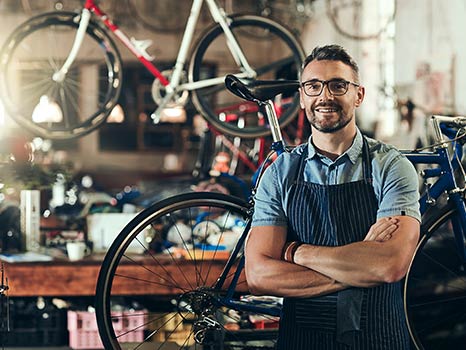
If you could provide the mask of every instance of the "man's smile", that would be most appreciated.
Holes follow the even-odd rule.
[[[329,114],[336,113],[340,111],[341,109],[341,107],[335,104],[320,104],[314,108],[314,113]]]
[[[315,108],[315,111],[321,113],[333,113],[338,111],[339,109],[335,107],[319,107]]]

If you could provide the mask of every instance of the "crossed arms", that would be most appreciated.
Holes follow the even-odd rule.
[[[246,246],[246,275],[249,287],[252,293],[274,295],[288,297],[308,297],[322,295],[335,292],[352,286],[359,287],[371,287],[384,283],[393,283],[403,278],[406,273],[419,238],[419,222],[414,218],[407,216],[397,216],[390,218],[381,218],[372,226],[363,241],[337,247],[314,246],[306,244],[299,246],[294,255],[294,263],[287,262],[282,259],[282,252],[286,242],[287,228],[283,226],[256,226],[251,229]]]

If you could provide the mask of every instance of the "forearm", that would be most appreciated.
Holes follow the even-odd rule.
[[[323,295],[331,293],[347,288],[344,284],[306,267],[276,259],[263,257],[262,261],[253,265],[249,264],[246,258],[246,275],[250,291],[255,294],[269,295],[273,295],[285,297],[307,297]]]
[[[263,226],[252,228],[247,241],[245,249],[245,269],[248,286],[250,291],[254,294],[272,295],[284,297],[308,297],[328,294],[346,288],[344,286],[333,279],[306,267],[287,262],[282,259],[283,249],[285,245],[287,231],[286,227],[280,226]]]
[[[381,241],[367,240],[371,235],[370,231],[364,241],[352,243],[344,246],[330,247],[307,245],[302,245],[296,250],[294,260],[298,264],[310,268],[345,284],[360,287],[371,287],[383,283],[393,283],[404,277],[415,250],[419,237],[419,223],[416,219],[409,217],[397,217],[397,227],[390,239]]]
[[[301,245],[295,254],[295,263],[304,267],[311,268],[316,271],[348,285],[360,287],[372,287],[388,281],[387,270],[383,264],[389,257],[384,256],[383,249],[379,249],[378,245],[384,244],[379,242],[359,242],[338,247],[328,247],[308,245]],[[376,253],[380,250],[380,254]]]

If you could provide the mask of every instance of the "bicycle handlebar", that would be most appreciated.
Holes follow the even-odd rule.
[[[451,117],[451,116],[436,115],[432,115],[431,118],[432,120],[439,121],[437,122],[457,127],[465,127],[466,125],[466,117],[462,116]]]
[[[457,133],[456,129],[461,128],[466,126],[466,117],[462,116],[452,117],[448,116],[436,115],[432,115],[431,120],[435,135],[436,142],[444,142],[443,135],[445,135],[450,139],[454,139]]]

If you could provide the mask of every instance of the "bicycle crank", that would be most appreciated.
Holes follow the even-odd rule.
[[[185,90],[179,92],[175,91],[175,92],[169,94],[170,98],[166,101],[167,93],[168,93],[166,87],[162,85],[159,79],[155,79],[152,85],[151,93],[153,99],[156,104],[162,107],[181,107],[185,105],[187,101],[189,95],[189,91]],[[166,70],[161,72],[163,76],[167,78],[170,82],[172,74],[172,70]],[[181,75],[179,85],[187,82],[186,73],[183,71]]]

